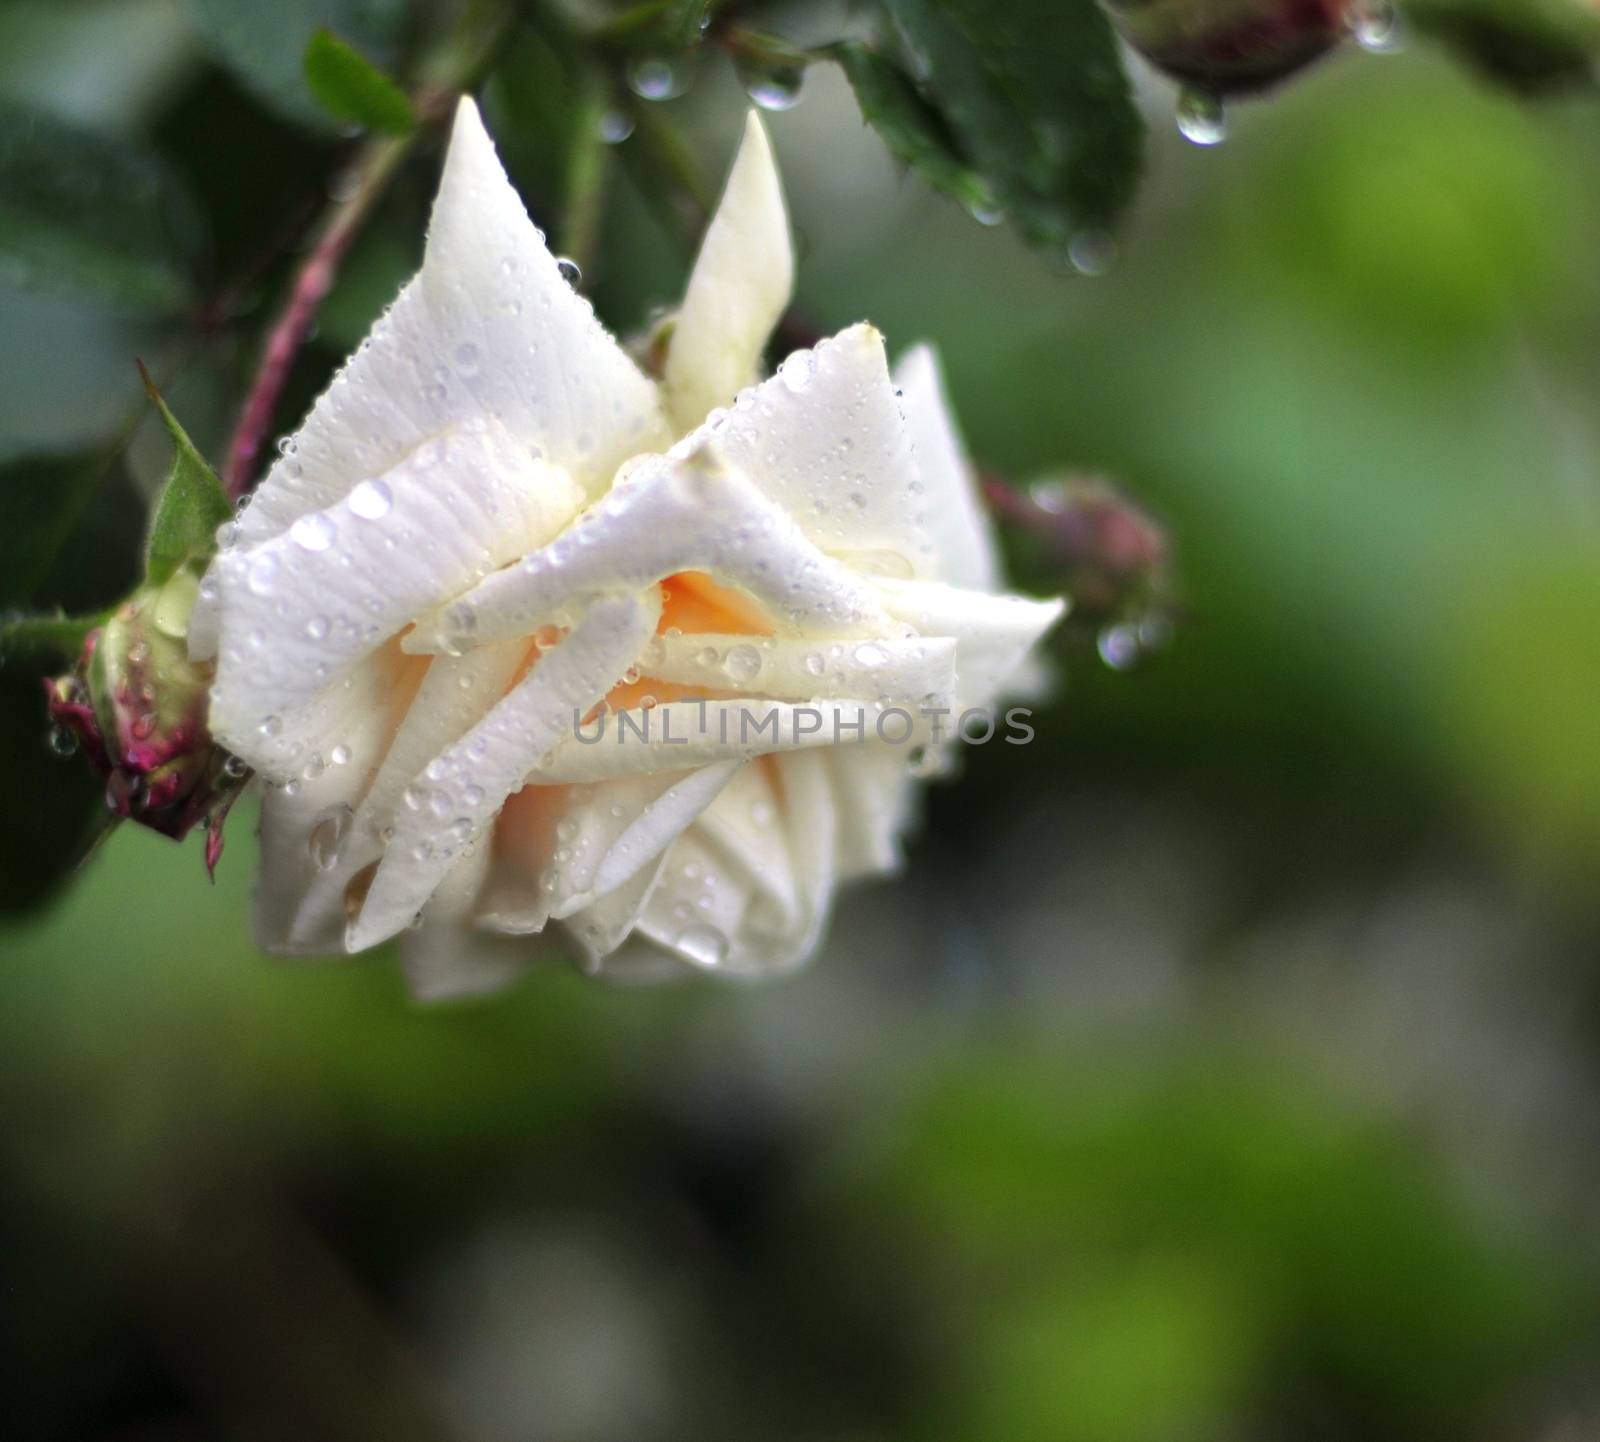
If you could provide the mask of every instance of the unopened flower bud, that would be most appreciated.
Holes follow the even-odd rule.
[[[1022,492],[993,479],[984,488],[993,509],[1033,543],[1040,564],[1051,572],[1051,581],[1071,596],[1073,623],[1097,627],[1108,622],[1166,612],[1171,590],[1168,537],[1161,525],[1110,482],[1094,474],[1042,478]]]
[[[1198,90],[1218,97],[1262,89],[1283,79],[1324,54],[1340,40],[1361,0],[1106,0],[1114,22],[1126,40],[1160,70]]]
[[[68,674],[46,682],[47,708],[52,722],[77,739],[88,761],[105,781],[107,806],[114,814],[179,840],[202,821],[208,823],[206,862],[213,869],[221,851],[221,822],[244,778],[230,757],[214,744],[207,727],[208,692],[214,667],[189,661],[186,636],[199,582],[192,569],[182,566],[165,584],[145,587],[121,604],[105,624],[88,635],[77,666]]]

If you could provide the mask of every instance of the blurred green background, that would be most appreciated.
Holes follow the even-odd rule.
[[[897,347],[936,340],[974,454],[1015,482],[1081,468],[1111,475],[1163,519],[1178,557],[1184,615],[1173,646],[1124,674],[1072,648],[1033,747],[970,749],[962,776],[934,787],[906,876],[849,895],[814,966],[771,987],[608,991],[552,968],[503,999],[419,1009],[385,957],[303,966],[261,958],[249,940],[250,815],[237,817],[214,889],[197,852],[126,827],[65,887],[48,879],[82,845],[87,775],[45,751],[36,674],[0,670],[7,796],[0,981],[0,1431],[21,1438],[739,1439],[1124,1442],[1584,1439],[1600,1436],[1600,1164],[1600,406],[1600,108],[1587,94],[1516,100],[1419,43],[1397,57],[1342,54],[1234,117],[1228,144],[1202,152],[1175,133],[1170,86],[1139,73],[1150,130],[1146,182],[1106,275],[1074,277],[898,173],[832,67],[815,67],[799,106],[770,118],[799,242],[799,310],[822,329],[870,316]],[[0,465],[92,496],[50,576],[7,578],[8,599],[96,605],[132,582],[143,503],[166,458],[142,410],[133,356],[147,359],[200,444],[218,457],[300,235],[348,150],[300,93],[299,50],[320,18],[386,61],[400,0],[234,7],[212,0],[25,0],[0,6],[0,128],[50,121],[139,158],[113,175],[86,159],[81,199],[135,256],[98,294],[0,272]],[[278,419],[287,428],[417,261],[439,147],[427,140],[354,250]],[[623,333],[677,293],[690,255],[628,163],[616,165],[586,290]],[[488,120],[538,220],[561,220],[541,126],[549,55],[514,45],[485,86]],[[744,97],[725,62],[707,58],[686,95],[662,105],[712,177],[730,158]],[[1060,581],[1019,545],[1019,581],[1044,592]],[[30,490],[0,494],[0,525],[27,526]],[[798,8],[771,17],[796,35],[817,18]]]

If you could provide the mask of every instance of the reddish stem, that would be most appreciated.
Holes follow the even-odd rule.
[[[281,311],[268,332],[258,367],[228,449],[223,479],[230,498],[237,500],[249,490],[257,474],[259,452],[271,426],[295,359],[358,231],[413,143],[415,134],[372,141],[363,147],[336,193],[340,196],[320,226]]]

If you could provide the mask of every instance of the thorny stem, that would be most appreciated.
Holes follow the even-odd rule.
[[[319,228],[282,309],[266,336],[259,365],[227,451],[223,480],[230,498],[237,501],[249,488],[255,476],[259,452],[272,422],[296,355],[338,273],[339,267],[358,231],[413,146],[419,131],[404,136],[375,139],[365,143],[335,192],[337,198]]]

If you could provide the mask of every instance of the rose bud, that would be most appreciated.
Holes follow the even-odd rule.
[[[1322,56],[1342,38],[1353,15],[1363,10],[1359,0],[1106,0],[1115,25],[1129,44],[1159,69],[1197,91],[1219,98],[1267,88]]]
[[[76,668],[65,676],[46,681],[47,709],[52,722],[79,743],[90,764],[105,781],[107,806],[117,818],[128,819],[179,840],[200,822],[207,822],[206,864],[213,870],[222,848],[221,822],[242,784],[247,768],[214,744],[207,728],[208,691],[215,668],[209,663],[194,663],[188,658],[187,631],[199,584],[192,569],[182,566],[165,584],[146,586],[120,605],[103,626],[89,633]]]

